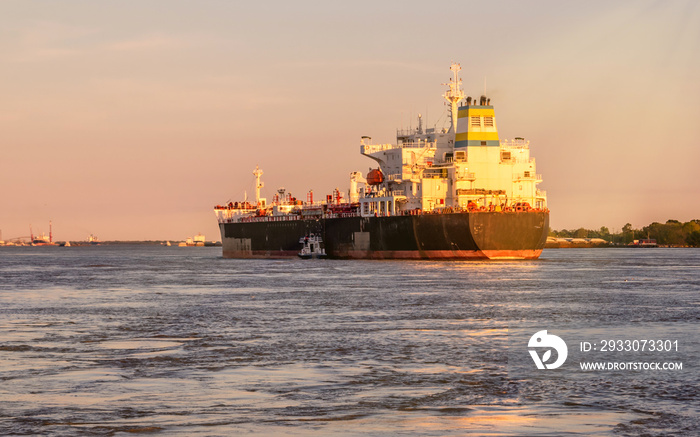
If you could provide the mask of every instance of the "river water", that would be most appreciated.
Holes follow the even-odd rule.
[[[547,249],[538,261],[451,262],[296,260],[230,260],[221,258],[221,248],[134,246],[0,248],[0,435],[131,435],[138,433],[191,436],[266,435],[318,436],[329,435],[484,435],[488,436],[637,435],[698,435],[700,428],[700,386],[698,332],[700,317],[700,249]],[[521,340],[544,328],[566,340],[570,353],[565,365],[555,370],[538,370]],[[645,354],[620,350],[614,357],[580,352],[580,341],[600,342],[607,335],[612,339],[677,341],[673,350]],[[682,370],[626,370],[583,372],[577,361],[600,358],[621,361],[682,362]]]

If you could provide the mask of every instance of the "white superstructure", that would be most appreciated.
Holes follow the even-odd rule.
[[[423,130],[421,115],[418,120],[418,127],[412,132],[398,131],[396,144],[371,144],[368,137],[362,137],[360,152],[378,163],[383,181],[365,190],[364,197],[359,197],[362,215],[387,214],[399,214],[409,210],[431,211],[444,208],[494,210],[525,208],[546,209],[546,193],[536,188],[542,177],[536,172],[535,160],[529,156],[529,141],[519,138],[512,140],[499,140],[494,110],[487,98],[483,95],[478,102],[467,96],[465,101],[458,74],[461,66],[453,63],[451,69],[454,75],[444,96],[450,105],[451,124],[449,128],[439,132],[435,128]]]
[[[460,64],[453,63],[450,68],[453,75],[443,96],[449,105],[450,123],[447,129],[423,128],[422,116],[418,113],[418,127],[413,130],[397,130],[397,144],[372,144],[370,136],[361,137],[360,153],[377,162],[377,168],[371,169],[364,178],[360,172],[350,173],[350,188],[346,199],[338,188],[322,202],[313,202],[313,192],[308,193],[306,201],[298,200],[281,187],[270,204],[260,195],[262,170],[257,167],[253,173],[255,177],[255,202],[230,202],[226,205],[218,205],[215,210],[219,223],[259,221],[278,221],[354,215],[365,217],[467,211],[509,211],[546,210],[546,193],[536,187],[543,180],[537,172],[534,158],[530,158],[529,142],[521,138],[506,140],[499,139],[494,109],[487,97],[481,96],[479,101],[465,96],[459,76]]]

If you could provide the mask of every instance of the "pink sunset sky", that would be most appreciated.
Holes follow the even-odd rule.
[[[548,195],[552,228],[621,228],[627,221],[638,227],[655,221],[700,219],[700,3],[693,1],[583,2],[537,1],[330,2],[142,1],[103,2],[64,0],[60,2],[6,1],[0,7],[0,223],[3,239],[29,235],[29,227],[46,233],[51,219],[56,240],[82,240],[93,233],[103,240],[184,239],[201,231],[210,240],[220,239],[212,206],[255,193],[252,172],[257,164],[264,170],[264,196],[270,198],[280,185],[302,199],[311,188],[319,200],[336,187],[347,191],[350,171],[366,172],[373,162],[359,154],[359,137],[369,134],[375,142],[395,142],[395,128],[415,126],[419,111],[430,126],[446,127],[446,109],[442,99],[451,61],[461,62],[466,95],[487,95],[495,107],[501,139],[519,136],[528,138]]]

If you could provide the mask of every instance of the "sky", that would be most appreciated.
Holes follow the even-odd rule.
[[[201,232],[209,240],[220,240],[213,205],[254,195],[254,167],[263,168],[263,195],[269,198],[282,186],[301,199],[312,188],[318,200],[336,188],[347,191],[351,171],[366,172],[374,162],[359,154],[360,136],[370,135],[375,142],[394,143],[397,128],[415,127],[419,112],[428,126],[444,126],[448,118],[442,95],[452,61],[461,63],[465,92],[472,97],[485,93],[494,105],[501,138],[526,137],[548,196],[552,228],[620,228],[627,222],[638,228],[655,221],[700,219],[700,3],[693,0],[647,1],[367,1],[134,1],[104,2],[65,0],[58,2],[25,0],[0,3],[0,229],[4,240],[47,230],[52,220],[55,240],[83,240],[91,233],[103,240],[181,240]]]

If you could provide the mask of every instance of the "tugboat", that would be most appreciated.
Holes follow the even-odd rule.
[[[302,259],[322,259],[327,257],[325,250],[322,246],[322,238],[318,235],[313,233],[302,238],[298,241],[303,245],[301,250],[297,255]]]

